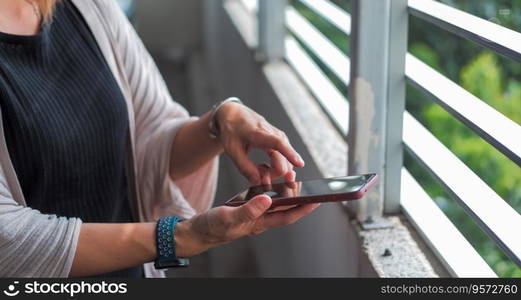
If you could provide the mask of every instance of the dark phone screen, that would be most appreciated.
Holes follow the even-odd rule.
[[[274,200],[281,198],[335,194],[340,194],[356,192],[360,190],[364,186],[376,175],[373,174],[367,174],[369,175],[350,176],[330,178],[306,181],[289,182],[285,183],[279,183],[267,185],[254,186],[236,196],[228,202],[229,204],[238,203],[243,203],[248,201],[254,197],[261,194],[265,194],[269,196]]]

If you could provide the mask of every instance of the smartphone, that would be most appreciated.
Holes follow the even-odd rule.
[[[272,199],[272,208],[280,206],[288,206],[324,202],[333,202],[355,200],[362,198],[368,190],[378,182],[378,174],[366,174],[360,175],[319,179],[315,180],[278,183],[265,185],[253,186],[235,196],[224,204],[230,206],[239,206],[247,202],[254,197],[263,194],[270,196]]]

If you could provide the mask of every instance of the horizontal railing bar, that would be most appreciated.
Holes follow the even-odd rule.
[[[260,0],[241,0],[244,5],[250,12],[257,13],[258,11],[258,1]]]
[[[483,19],[444,4],[430,0],[408,0],[408,4],[410,13],[415,16],[462,37],[510,58],[521,63],[521,33],[517,32]]]
[[[350,61],[346,54],[342,53],[336,46],[293,8],[287,8],[286,13],[286,20],[288,28],[302,42],[347,86],[349,85],[349,79]]]
[[[521,267],[521,240],[517,229],[521,227],[521,216],[448,149],[409,113],[405,111],[403,137],[406,150],[412,154],[441,184],[445,189],[466,211],[477,223],[517,265]]]
[[[248,11],[246,6],[240,1],[224,1],[223,5],[230,18],[231,21],[246,44],[250,49],[256,49],[258,46],[258,26],[256,18],[253,18],[253,15]]]
[[[322,107],[331,118],[336,127],[345,135],[347,135],[349,121],[349,105],[346,97],[342,95],[329,79],[315,63],[293,37],[287,37],[285,42],[286,48],[286,59],[317,99]]]
[[[324,0],[300,0],[300,2],[304,4],[309,8],[322,17],[337,28],[345,33],[345,34],[350,35],[351,31],[351,16],[345,11],[332,2]]]
[[[458,85],[425,64],[411,54],[407,54],[406,61],[406,76],[410,83],[437,103],[472,130],[518,165],[521,166],[521,126],[508,118]]]
[[[408,216],[410,221],[446,268],[452,276],[459,277],[498,277],[495,273],[435,203],[420,185],[406,169],[402,167],[401,178],[401,205],[405,214]]]

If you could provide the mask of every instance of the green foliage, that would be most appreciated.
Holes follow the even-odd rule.
[[[496,57],[491,53],[483,53],[474,58],[469,64],[462,69],[460,77],[461,79],[461,85],[468,91],[482,99],[489,99],[489,101],[496,101],[501,99],[502,95],[502,89],[501,85],[502,81],[502,76],[501,71],[498,67]]]
[[[430,47],[423,43],[419,42],[412,45],[409,50],[411,53],[431,67],[437,70],[440,70],[439,58],[438,56]]]

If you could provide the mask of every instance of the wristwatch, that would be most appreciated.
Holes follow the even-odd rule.
[[[156,243],[157,257],[154,263],[155,269],[162,269],[178,267],[187,267],[189,264],[189,260],[185,258],[179,258],[176,256],[175,233],[175,228],[178,223],[183,221],[181,218],[173,216],[174,217],[168,217],[160,218],[157,223],[156,228]]]
[[[225,104],[233,102],[236,103],[243,104],[241,100],[239,98],[235,97],[231,97],[214,105],[212,108],[210,117],[209,128],[209,132],[210,138],[214,139],[219,137],[220,133],[220,129],[218,121],[216,117],[216,115],[220,108]]]

